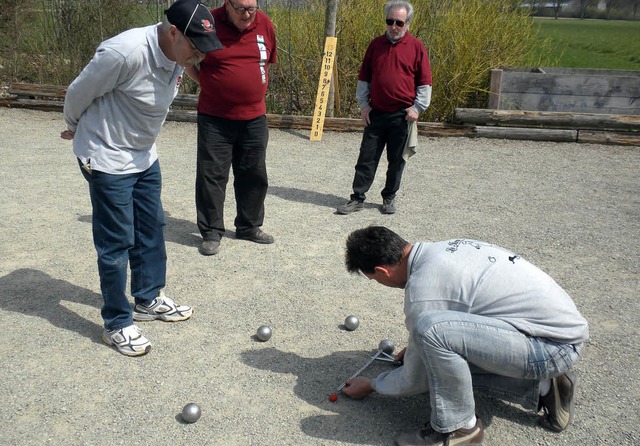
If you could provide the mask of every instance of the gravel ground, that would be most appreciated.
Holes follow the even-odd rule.
[[[199,256],[194,204],[195,124],[167,122],[158,141],[164,177],[163,201],[167,217],[168,281],[167,294],[194,307],[194,316],[187,322],[172,324],[157,322],[139,324],[155,346],[149,355],[133,359],[119,354],[101,342],[100,294],[91,234],[89,193],[67,142],[57,137],[64,126],[61,114],[0,108],[0,363],[0,443],[7,445],[250,445],[284,445],[391,444],[395,431],[419,426],[428,419],[427,396],[396,399],[373,396],[360,402],[341,397],[335,404],[326,398],[345,379],[364,364],[382,339],[393,339],[400,349],[406,340],[402,311],[402,293],[346,273],[343,264],[343,242],[350,231],[371,224],[385,224],[411,241],[467,237],[489,241],[512,249],[550,273],[573,297],[590,324],[591,340],[577,369],[576,422],[561,435],[537,427],[537,416],[521,408],[479,395],[476,410],[487,426],[485,445],[639,445],[640,393],[637,365],[640,349],[638,296],[640,263],[640,147],[456,138],[419,138],[419,153],[409,161],[395,216],[379,213],[383,175],[378,175],[364,210],[349,216],[334,215],[334,208],[348,198],[361,133],[325,133],[322,142],[310,142],[306,131],[272,130],[268,156],[270,182],[264,229],[276,238],[275,245],[260,245],[233,239],[234,196],[229,187],[226,218],[229,229],[218,256]],[[196,424],[183,424],[178,413],[188,401],[201,405],[203,416]],[[274,336],[266,343],[253,338],[258,325],[271,325]],[[360,328],[349,333],[340,326],[350,313],[360,317]],[[370,377],[392,366],[378,362],[363,373]]]

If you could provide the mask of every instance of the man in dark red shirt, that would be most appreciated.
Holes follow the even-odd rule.
[[[204,255],[215,255],[219,250],[221,237],[225,232],[223,208],[230,167],[233,168],[236,204],[236,238],[264,244],[274,243],[273,237],[261,230],[264,219],[264,203],[268,186],[266,166],[266,149],[268,141],[265,96],[268,83],[268,64],[276,62],[276,40],[273,24],[267,15],[258,10],[256,0],[225,0],[224,5],[211,11],[216,23],[216,30],[223,47],[215,57],[205,57],[198,68],[192,68],[186,72],[199,83],[201,88],[198,104],[198,129],[196,191],[197,222],[203,241],[198,251]]]
[[[360,69],[356,95],[365,127],[355,172],[350,200],[337,208],[337,214],[348,214],[363,209],[366,193],[372,185],[382,153],[386,144],[388,165],[385,185],[381,193],[383,200],[381,212],[385,214],[395,214],[395,197],[400,185],[405,162],[403,155],[409,132],[409,128],[430,104],[432,79],[429,60],[425,46],[408,32],[414,12],[413,6],[405,1],[392,0],[386,3],[384,9],[387,27],[386,32],[372,41],[367,49]]]

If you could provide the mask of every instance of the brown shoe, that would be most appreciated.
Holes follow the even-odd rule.
[[[219,252],[220,244],[220,240],[203,240],[199,249],[200,254],[207,256],[215,255]]]
[[[346,204],[339,206],[336,210],[337,214],[345,215],[362,210],[364,206],[363,202],[356,200],[350,199]]]
[[[484,437],[484,428],[480,419],[477,419],[476,425],[470,429],[461,429],[448,433],[443,433],[435,431],[429,426],[425,428],[398,434],[395,439],[395,444],[399,446],[416,446],[420,445],[437,446],[446,446],[453,445],[460,446],[464,445],[469,446],[473,445],[478,446],[482,445]]]
[[[256,243],[263,244],[269,244],[274,243],[274,238],[270,235],[266,233],[259,228],[253,228],[248,230],[240,232],[236,231],[236,239],[248,240]]]
[[[560,432],[566,429],[573,419],[574,413],[574,396],[577,379],[576,375],[572,372],[566,372],[566,373],[552,379],[550,391],[539,399],[539,408],[544,409],[544,417],[541,421],[542,425],[556,432]]]
[[[384,214],[393,214],[397,211],[396,210],[394,199],[388,198],[383,198],[383,203],[381,208],[381,212]]]

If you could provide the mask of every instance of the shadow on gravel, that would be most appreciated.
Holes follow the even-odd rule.
[[[291,129],[283,128],[278,130],[282,131],[284,133],[291,134],[289,135],[295,136],[306,141],[309,141],[309,138],[308,131],[297,129]]]
[[[189,247],[198,247],[202,241],[199,230],[195,222],[187,220],[171,217],[170,213],[165,210],[165,218],[166,222],[165,231],[165,242],[171,242]],[[78,221],[85,223],[91,224],[92,220],[92,215],[83,215],[78,217]],[[231,238],[235,238],[235,232],[227,230],[224,235],[224,237]]]
[[[423,427],[429,420],[429,403],[427,394],[400,398],[389,398],[374,394],[362,400],[352,400],[338,391],[337,387],[367,362],[368,358],[375,352],[351,351],[342,351],[318,358],[305,358],[293,353],[284,352],[273,348],[258,349],[241,352],[241,359],[248,366],[277,373],[285,373],[297,376],[294,392],[300,398],[310,404],[333,414],[308,416],[300,421],[302,431],[311,437],[357,444],[392,444],[394,436],[401,431]],[[487,429],[491,426],[494,417],[507,419],[526,426],[535,426],[537,419],[536,415],[521,408],[483,395],[479,393],[476,397],[476,411]],[[362,376],[373,377],[382,372],[394,368],[390,363],[376,362],[361,373]],[[337,402],[330,402],[328,398],[333,392],[339,396]]]
[[[346,203],[349,199],[349,194],[347,191],[343,197],[330,194],[321,193],[313,191],[294,188],[269,185],[268,192],[270,194],[286,200],[302,203],[306,203],[334,209],[341,205]],[[374,208],[379,207],[379,205],[365,201],[364,206],[366,208]]]
[[[48,320],[54,326],[77,333],[86,337],[96,343],[101,343],[102,326],[83,318],[63,305],[63,301],[89,305],[97,308],[96,314],[99,314],[102,304],[102,297],[98,294],[65,281],[56,279],[38,270],[30,269],[20,269],[0,278],[0,305],[5,311],[38,317]]]

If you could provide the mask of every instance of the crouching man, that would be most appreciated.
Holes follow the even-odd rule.
[[[429,392],[431,415],[429,427],[397,435],[395,439],[397,445],[467,445],[482,444],[485,429],[475,410],[474,387],[529,409],[544,410],[543,424],[555,431],[565,430],[573,419],[576,376],[571,370],[580,357],[583,344],[588,338],[588,323],[580,314],[570,296],[548,275],[513,252],[484,242],[464,239],[410,244],[388,228],[373,226],[351,232],[346,243],[346,269],[352,273],[361,273],[383,285],[405,290],[404,309],[406,326],[410,334],[407,346],[397,357],[403,361],[403,366],[370,379],[360,376],[348,381],[342,392],[355,399],[363,398],[374,391],[387,396],[403,396]]]

